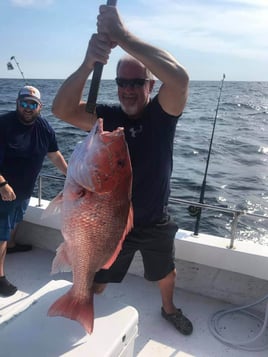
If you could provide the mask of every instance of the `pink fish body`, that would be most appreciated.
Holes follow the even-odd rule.
[[[119,254],[123,241],[133,225],[133,212],[131,202],[132,172],[128,149],[125,139],[123,128],[118,128],[112,132],[103,131],[103,119],[99,119],[85,140],[76,147],[69,161],[67,176],[63,192],[52,201],[48,210],[56,209],[60,204],[62,225],[61,230],[65,241],[57,248],[57,254],[52,265],[52,273],[63,271],[70,267],[73,274],[73,284],[70,290],[49,307],[48,316],[62,316],[79,321],[88,333],[92,333],[94,321],[93,296],[92,286],[95,273],[102,268],[109,268]]]

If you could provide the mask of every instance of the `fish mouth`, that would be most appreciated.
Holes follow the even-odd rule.
[[[103,120],[102,118],[98,118],[93,134],[94,135],[99,135],[105,142],[105,139],[110,139],[113,137],[117,138],[116,137],[124,135],[124,128],[122,127],[117,127],[115,130],[111,131],[104,131],[103,126]]]
[[[101,118],[100,117],[97,121],[97,125],[95,126],[95,130],[94,135],[98,134],[102,134],[103,132],[103,119]]]
[[[123,134],[124,132],[124,128],[122,127],[117,127],[116,129],[111,132],[107,131],[102,131],[101,135],[108,136],[118,136]]]
[[[116,136],[120,135],[124,132],[124,128],[120,126],[114,130],[113,131],[109,131],[103,130],[103,120],[102,118],[98,118],[96,127],[95,128],[94,135],[99,134],[99,135],[112,136]]]

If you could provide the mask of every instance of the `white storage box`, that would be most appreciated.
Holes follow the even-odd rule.
[[[47,312],[50,306],[53,302],[70,288],[70,282],[62,280],[58,281],[52,281],[42,288],[42,293],[36,293],[11,306],[9,314],[5,319],[1,318],[0,333],[0,355],[6,357],[15,357],[19,356],[36,357],[57,357],[61,356],[76,357],[104,357],[108,356],[115,357],[133,357],[134,345],[138,330],[138,313],[133,307],[124,305],[117,301],[109,299],[104,296],[100,295],[95,296],[94,307],[95,311],[94,330],[92,334],[88,335],[79,323],[63,317],[48,317]]]

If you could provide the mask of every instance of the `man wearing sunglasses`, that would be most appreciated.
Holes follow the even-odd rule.
[[[56,95],[53,105],[53,113],[61,119],[89,132],[98,117],[104,118],[104,129],[111,131],[119,126],[124,127],[126,140],[128,144],[133,170],[133,180],[132,199],[134,210],[134,227],[126,238],[121,251],[118,257],[110,269],[97,272],[95,276],[94,293],[101,293],[108,282],[121,282],[124,277],[137,250],[141,252],[144,265],[144,275],[146,279],[158,282],[162,300],[161,314],[167,320],[174,325],[177,330],[186,335],[191,334],[193,328],[191,323],[175,305],[173,299],[176,275],[174,256],[174,238],[178,227],[170,218],[167,209],[172,168],[173,143],[177,122],[184,109],[188,94],[188,75],[183,66],[178,63],[176,59],[167,52],[144,42],[129,32],[115,7],[102,5],[97,20],[98,33],[91,36],[83,63],[63,84]],[[119,61],[116,71],[116,78],[117,90],[120,105],[97,105],[95,113],[91,114],[86,111],[86,104],[82,99],[82,93],[88,77],[93,71],[96,62],[107,64],[111,50],[116,46],[121,47],[127,54]],[[161,83],[158,92],[151,100],[151,95],[155,82],[155,78],[159,79]]]
[[[67,164],[58,147],[54,131],[45,118],[40,115],[42,106],[40,93],[37,88],[30,86],[25,86],[18,92],[17,105],[16,110],[0,116],[0,296],[5,297],[10,296],[16,293],[17,288],[6,279],[4,271],[4,265],[6,250],[10,253],[25,251],[30,250],[32,246],[15,244],[14,240],[17,224],[21,221],[26,210],[38,175],[41,169],[44,159],[46,155],[61,172],[66,175],[67,169]],[[12,242],[7,249],[7,241]]]

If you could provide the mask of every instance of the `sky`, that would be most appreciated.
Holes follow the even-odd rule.
[[[221,80],[224,73],[228,81],[268,81],[268,0],[135,0],[117,0],[117,7],[122,18],[129,31],[150,44],[164,49],[171,53],[187,69],[191,80]],[[15,70],[7,70],[7,63],[13,55],[26,79],[40,78],[51,79],[65,79],[78,68],[84,57],[88,42],[92,33],[96,32],[96,22],[99,6],[106,1],[88,0],[0,0],[0,78],[23,78],[14,60],[11,61]],[[102,79],[115,79],[115,68],[118,60],[124,52],[117,46],[112,52],[108,64],[104,67]]]

